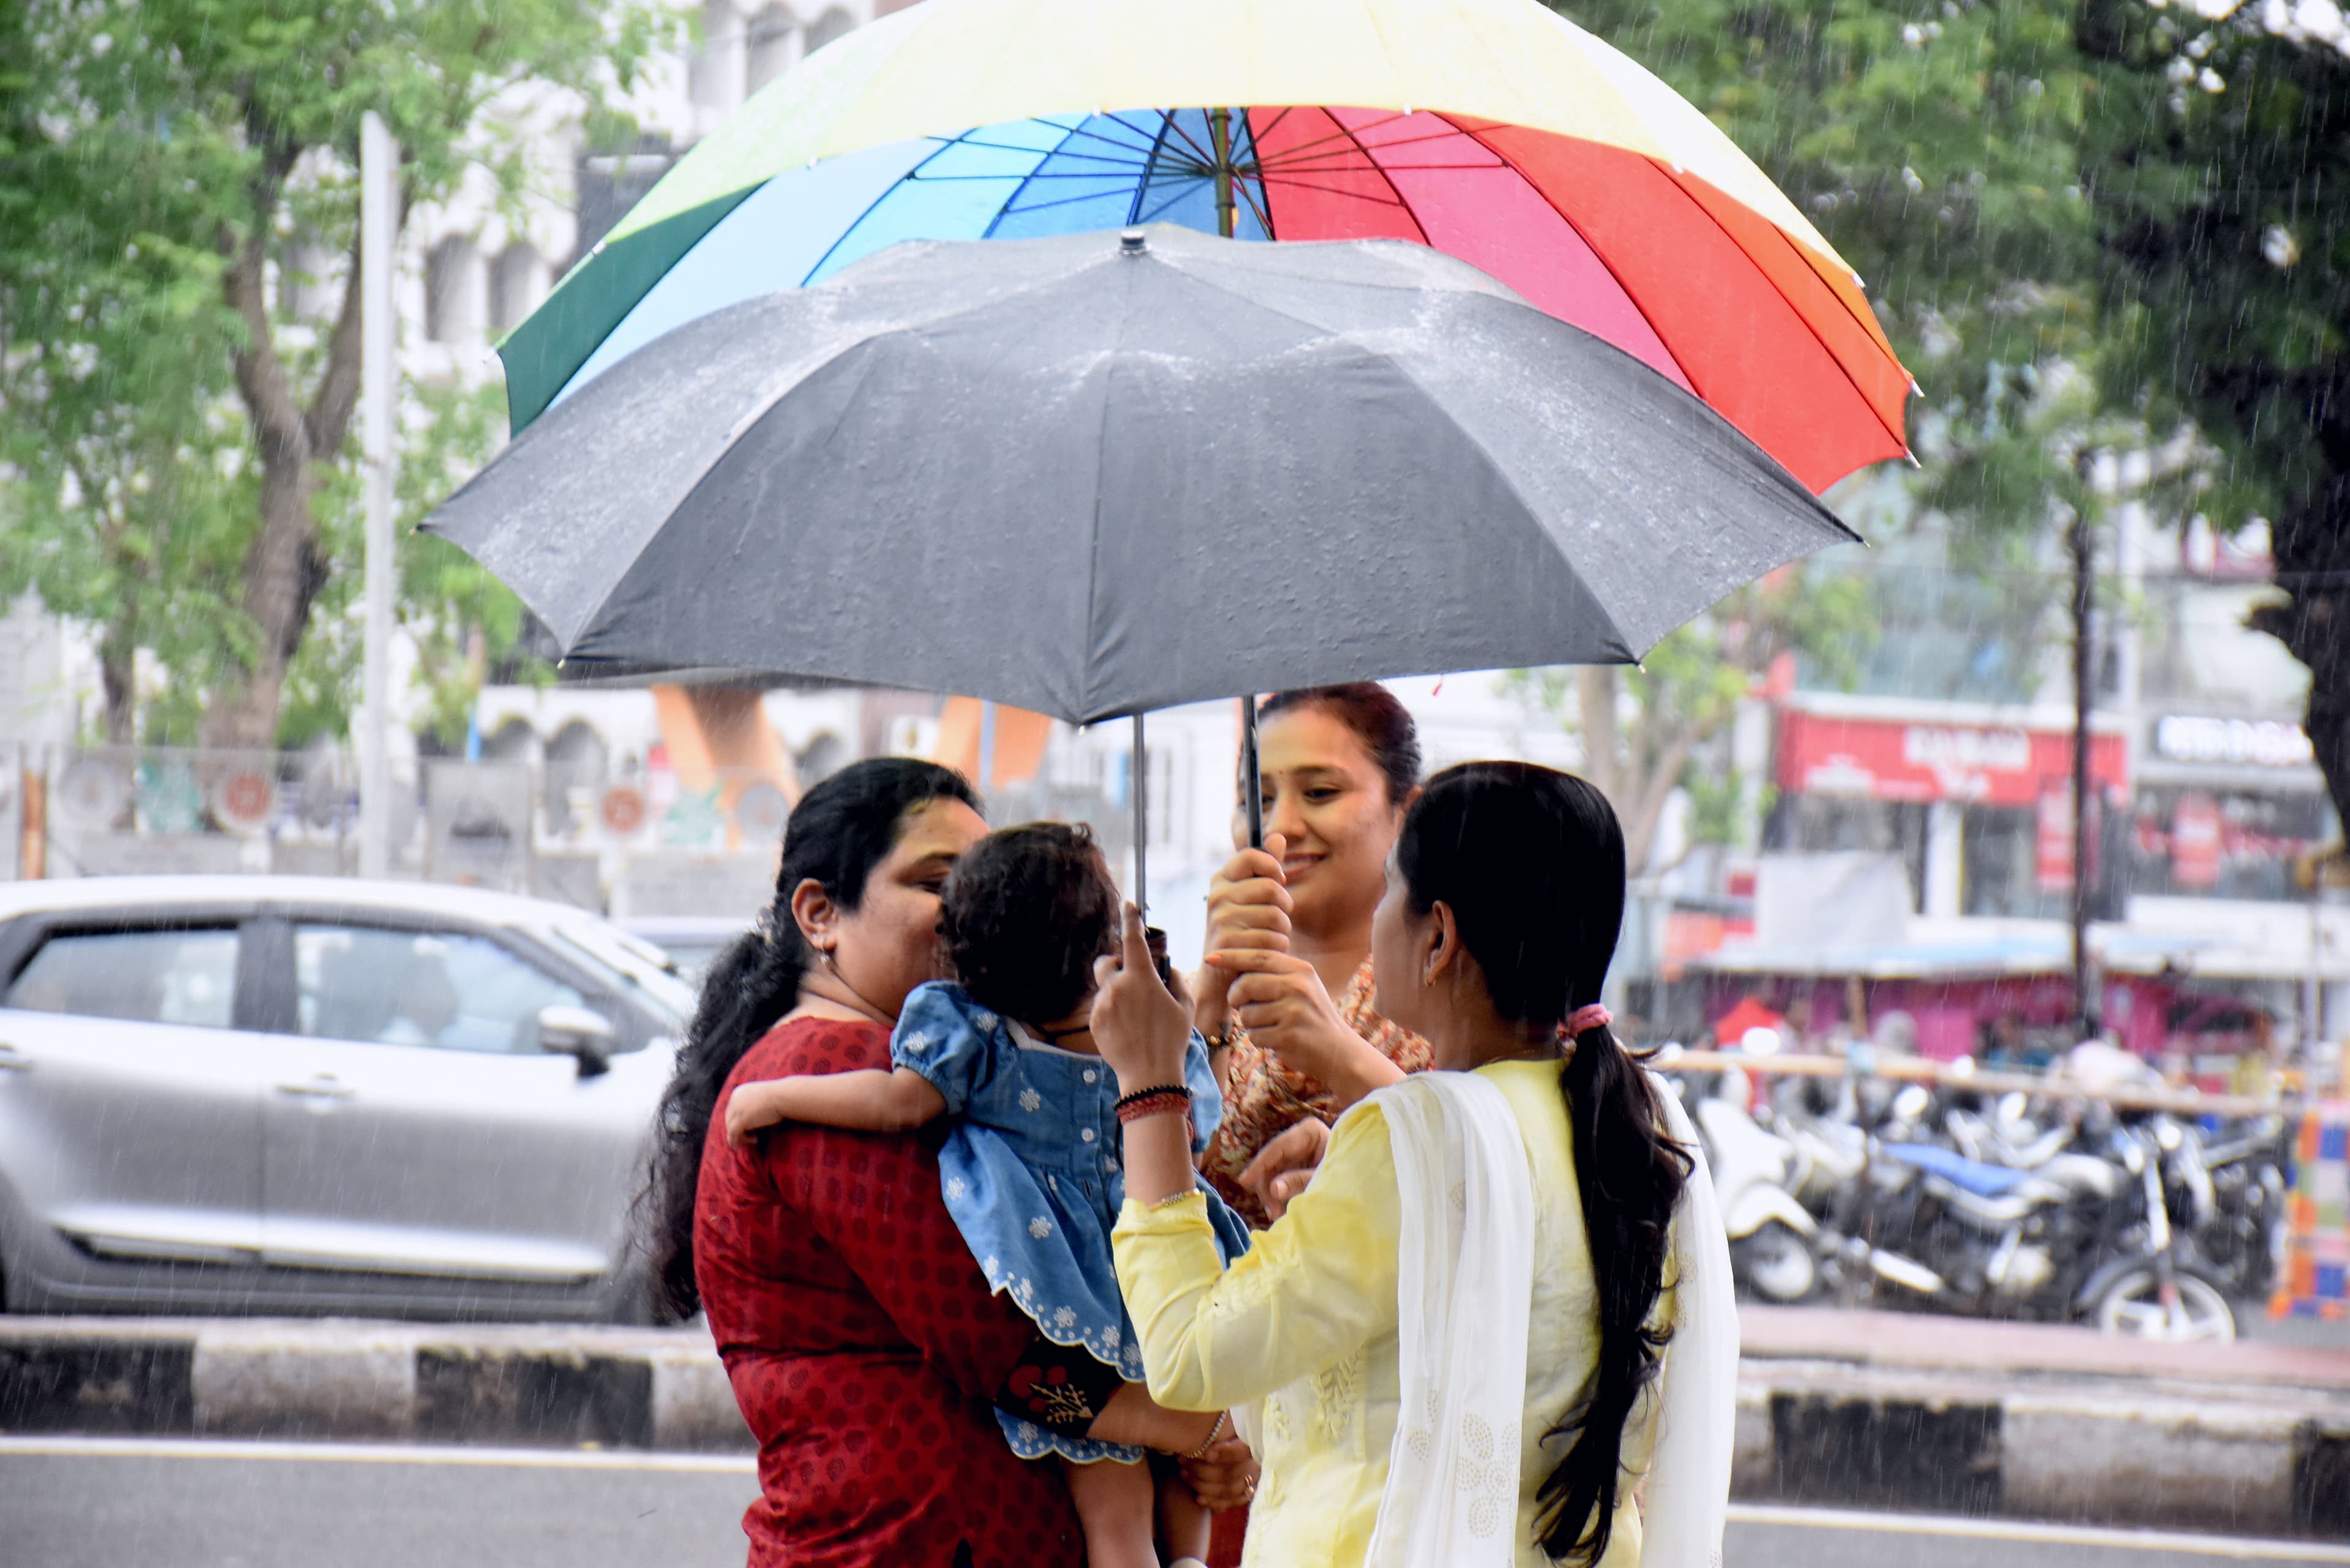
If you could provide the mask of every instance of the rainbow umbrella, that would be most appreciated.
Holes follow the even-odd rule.
[[[775,289],[812,284],[900,239],[1035,238],[1159,221],[1257,241],[1398,238],[1428,244],[1479,266],[1547,313],[1588,330],[1699,396],[1816,492],[1866,463],[1906,453],[1902,411],[1911,387],[1847,265],[1720,130],[1638,65],[1531,0],[926,0],[818,50],[688,154],[502,346],[515,430],[629,354],[687,321]]]

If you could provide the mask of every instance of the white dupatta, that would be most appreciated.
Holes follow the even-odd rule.
[[[1515,1563],[1519,1467],[1532,1287],[1534,1201],[1523,1134],[1500,1088],[1471,1073],[1417,1074],[1374,1095],[1388,1122],[1399,1190],[1399,1344],[1401,1402],[1387,1480],[1366,1568],[1509,1568]],[[1676,1097],[1652,1079],[1668,1131],[1697,1161],[1673,1220],[1676,1321],[1660,1382],[1659,1437],[1646,1478],[1642,1568],[1719,1568],[1732,1447],[1738,1339],[1726,1240],[1698,1139]]]

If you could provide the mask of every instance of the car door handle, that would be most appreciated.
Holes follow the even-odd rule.
[[[278,1093],[304,1098],[324,1100],[343,1100],[352,1098],[357,1091],[327,1075],[307,1082],[277,1085]]]
[[[11,1045],[0,1043],[0,1071],[29,1071],[33,1065],[33,1061]]]

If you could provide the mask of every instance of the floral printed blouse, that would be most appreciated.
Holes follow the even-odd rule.
[[[1235,1022],[1227,1063],[1222,1120],[1201,1159],[1201,1170],[1218,1192],[1253,1229],[1266,1229],[1270,1220],[1257,1198],[1240,1183],[1239,1177],[1265,1144],[1309,1115],[1334,1123],[1342,1109],[1326,1085],[1285,1064],[1266,1049],[1256,1044]],[[1380,1015],[1371,1003],[1375,992],[1373,961],[1367,955],[1336,1006],[1348,1026],[1408,1074],[1429,1070],[1432,1058],[1429,1042]]]

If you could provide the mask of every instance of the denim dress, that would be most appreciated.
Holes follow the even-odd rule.
[[[1080,1346],[1130,1383],[1145,1381],[1140,1348],[1120,1293],[1109,1240],[1125,1197],[1115,1074],[1099,1058],[1051,1046],[975,1002],[957,984],[931,982],[910,993],[891,1040],[893,1064],[917,1072],[941,1093],[951,1122],[939,1155],[944,1203],[993,1290],[1009,1295],[1054,1344]],[[1014,1451],[1030,1459],[1055,1453],[1079,1462],[1139,1459],[1142,1449],[1061,1435],[999,1410],[996,1415]],[[1192,1034],[1184,1075],[1192,1097],[1194,1154],[1203,1148],[1221,1119],[1222,1101],[1203,1043]],[[1211,1189],[1206,1193],[1219,1247],[1227,1264],[1246,1251],[1249,1232]]]

